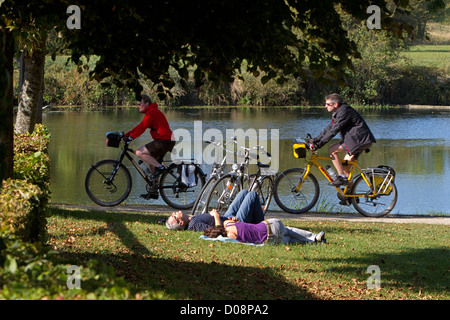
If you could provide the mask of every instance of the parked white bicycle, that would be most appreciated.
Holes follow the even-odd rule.
[[[276,177],[275,173],[264,174],[263,169],[269,168],[270,164],[264,164],[259,161],[259,155],[249,152],[255,150],[266,155],[270,160],[271,154],[265,151],[263,146],[257,146],[252,148],[248,148],[241,145],[234,138],[234,143],[244,152],[239,154],[244,158],[240,164],[233,164],[231,172],[223,175],[215,182],[210,191],[205,205],[205,209],[208,213],[211,209],[216,209],[219,213],[224,214],[240,190],[246,189],[250,191],[255,191],[258,193],[264,214],[266,213],[271,201],[273,193],[273,185]],[[255,174],[249,174],[249,164],[252,159],[257,160],[257,170]]]
[[[193,206],[191,214],[196,215],[206,213],[206,203],[213,186],[217,180],[225,174],[226,162],[230,155],[234,157],[237,153],[226,148],[227,144],[234,144],[234,138],[229,141],[224,146],[218,142],[206,140],[205,143],[213,145],[217,148],[215,155],[215,161],[209,178],[202,188],[198,197]],[[225,156],[219,158],[219,149],[225,150]]]

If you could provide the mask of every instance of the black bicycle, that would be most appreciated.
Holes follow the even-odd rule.
[[[132,180],[131,175],[126,166],[122,163],[125,157],[129,159],[132,164],[140,174],[147,184],[146,186],[147,192],[159,193],[166,204],[173,208],[183,210],[192,208],[204,185],[206,175],[199,166],[191,159],[178,162],[171,162],[157,178],[146,174],[133,157],[134,150],[129,148],[130,140],[125,140],[124,145],[117,160],[108,159],[100,161],[90,167],[85,180],[85,189],[92,201],[101,206],[115,206],[123,202],[130,194],[132,187]],[[123,133],[117,132],[108,132],[106,143],[107,147],[114,147],[118,148],[123,140]]]

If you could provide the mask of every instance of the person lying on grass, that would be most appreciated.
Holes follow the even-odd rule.
[[[215,226],[205,230],[204,235],[211,238],[216,238],[221,235],[222,236],[231,238],[241,242],[250,243],[261,244],[265,242],[274,244],[301,243],[311,243],[326,242],[325,235],[323,231],[317,234],[304,230],[286,226],[278,219],[268,219],[255,224],[245,222],[237,219],[233,219],[222,221],[217,211],[212,211],[211,214],[214,218]],[[230,207],[239,207],[239,209],[244,211],[250,209],[261,208],[258,196],[246,199],[245,206],[240,207],[244,201],[237,196]]]
[[[299,244],[326,242],[325,235],[323,231],[317,234],[304,230],[292,227],[285,226],[279,219],[269,219],[257,224],[254,224],[228,220],[224,222],[224,226],[219,226],[211,227],[205,230],[204,235],[210,238],[216,238],[219,236],[228,237],[244,243],[251,243],[258,244],[267,243],[278,244],[301,243]]]
[[[261,206],[259,203],[259,197],[255,191],[242,190],[238,194],[223,217],[220,217],[219,213],[214,209],[209,213],[197,215],[192,217],[180,211],[174,212],[166,221],[166,228],[173,230],[186,230],[203,232],[208,228],[213,227],[216,225],[223,225],[223,221],[241,221],[253,224],[256,224],[264,221],[264,214]],[[217,221],[215,219],[215,214],[219,217]]]

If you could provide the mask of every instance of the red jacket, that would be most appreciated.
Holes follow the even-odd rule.
[[[125,137],[130,137],[135,139],[142,135],[146,129],[150,129],[150,133],[154,141],[155,140],[159,139],[164,140],[172,140],[172,132],[170,128],[167,120],[164,114],[158,109],[158,105],[156,103],[152,103],[142,112],[146,114],[145,115],[142,121],[134,128],[125,134]]]

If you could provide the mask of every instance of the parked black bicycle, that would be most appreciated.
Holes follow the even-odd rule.
[[[119,156],[117,160],[108,159],[100,161],[91,166],[86,176],[85,183],[85,189],[90,198],[97,204],[103,206],[115,206],[123,202],[130,194],[132,187],[132,180],[130,172],[123,162],[125,157],[129,159],[131,163],[145,180],[147,192],[155,194],[159,193],[166,204],[173,208],[183,210],[192,208],[204,185],[206,175],[199,166],[192,159],[173,162],[165,166],[165,170],[156,178],[149,173],[145,173],[132,155],[135,151],[128,146],[132,142],[126,139]],[[107,146],[118,148],[123,140],[123,133],[117,132],[107,132]]]

